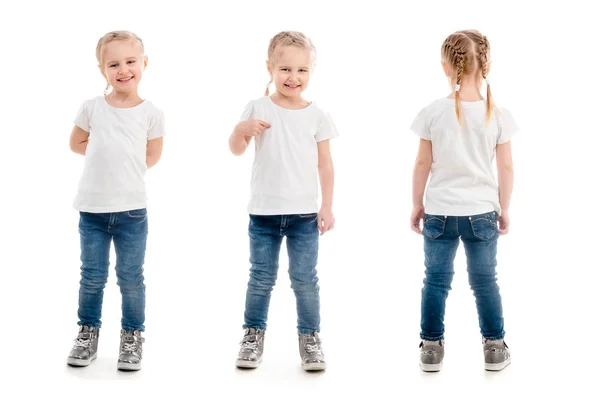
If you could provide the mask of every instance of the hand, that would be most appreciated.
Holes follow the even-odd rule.
[[[500,235],[504,235],[508,233],[509,231],[510,220],[508,212],[509,211],[503,210],[500,216],[498,216],[497,221],[499,226],[499,230],[498,231]]]
[[[410,219],[411,229],[415,232],[422,235],[422,231],[420,227],[421,225],[421,220],[424,219],[424,207],[422,206],[414,206],[411,215]]]
[[[318,228],[321,235],[325,234],[328,231],[334,229],[335,219],[331,207],[322,207],[318,214]]]
[[[266,122],[259,120],[246,120],[238,123],[234,129],[235,134],[239,136],[246,137],[254,137],[258,136],[266,129],[272,126]]]

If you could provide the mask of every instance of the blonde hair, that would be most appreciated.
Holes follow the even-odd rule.
[[[482,78],[486,80],[489,69],[489,63],[490,47],[488,39],[477,30],[462,30],[454,33],[447,37],[442,46],[441,51],[443,61],[447,63],[456,73],[456,84],[458,89],[464,77],[477,73],[481,73]],[[486,113],[486,123],[490,122],[492,114],[495,108],[489,83],[487,86]],[[462,116],[458,91],[456,89],[455,98],[455,109],[458,120],[462,125]]]
[[[279,47],[292,46],[304,49],[310,50],[311,54],[311,64],[314,65],[316,57],[316,50],[311,40],[307,36],[300,32],[294,31],[282,31],[273,37],[270,41],[268,52],[268,62],[272,66],[276,58],[276,51]],[[265,96],[269,96],[269,87],[272,82],[272,77],[268,84],[265,92]]]
[[[128,31],[111,31],[100,38],[97,44],[96,49],[96,57],[98,61],[100,67],[102,67],[103,61],[103,47],[107,44],[111,42],[121,40],[119,41],[131,40],[136,41],[140,48],[143,54],[145,52],[144,45],[142,39],[132,32]],[[105,89],[105,95],[106,95],[110,86],[107,80],[107,85]]]

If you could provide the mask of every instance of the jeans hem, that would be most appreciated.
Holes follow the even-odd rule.
[[[421,334],[420,336],[421,340],[432,341],[440,341],[445,340],[443,335],[435,337],[433,336],[429,336]]]
[[[316,333],[320,333],[320,329],[316,328],[318,329],[298,329],[298,335],[305,334],[311,335],[316,332]]]
[[[79,326],[87,326],[93,328],[100,329],[101,327],[101,322],[95,323],[87,323],[79,321],[77,324]]]
[[[252,329],[266,331],[266,325],[261,325],[263,326],[257,325],[248,325],[244,324],[243,327],[243,329]]]

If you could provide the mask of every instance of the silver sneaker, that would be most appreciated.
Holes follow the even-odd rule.
[[[79,327],[79,332],[76,339],[74,341],[74,345],[67,358],[67,364],[73,366],[88,366],[91,362],[97,358],[97,353],[99,333],[99,328],[90,327],[85,325]]]
[[[303,369],[309,371],[325,370],[327,366],[325,360],[320,338],[317,332],[312,333],[314,334],[299,334],[299,348]]]
[[[511,361],[510,352],[504,340],[493,340],[483,339],[483,346],[485,365],[485,369],[489,371],[499,371],[503,369],[510,364]]]
[[[436,372],[441,370],[443,362],[444,354],[444,341],[441,340],[437,341],[431,341],[423,340],[420,345],[420,367],[423,371],[428,372]]]
[[[236,361],[236,366],[240,368],[257,368],[262,360],[262,356],[264,347],[264,340],[265,330],[257,330],[253,328],[247,328],[244,333],[244,336],[240,343],[240,349],[238,357]]]
[[[119,370],[140,370],[142,365],[141,365],[144,339],[138,329],[133,332],[128,332],[124,330],[121,330],[120,352],[117,366]]]

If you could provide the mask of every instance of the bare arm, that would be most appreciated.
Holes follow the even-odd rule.
[[[500,234],[507,234],[510,223],[508,212],[513,189],[514,179],[514,174],[511,147],[510,141],[507,142],[496,146],[496,159],[498,175],[499,197],[501,212],[499,219],[500,224],[499,229]]]
[[[325,140],[317,143],[318,153],[318,170],[321,189],[322,204],[319,212],[318,223],[319,231],[323,234],[334,228],[335,220],[332,210],[334,185],[334,168],[330,148],[330,140]]]
[[[259,136],[265,129],[270,128],[270,124],[259,120],[246,120],[248,121],[243,121],[237,124],[229,139],[229,148],[232,153],[237,156],[244,154],[252,138],[252,137]]]
[[[431,170],[432,162],[432,145],[430,140],[420,139],[418,153],[413,172],[413,181],[412,190],[413,210],[411,216],[411,229],[421,235],[420,221],[424,218],[424,209],[423,200],[426,184]]]
[[[85,155],[89,138],[90,133],[75,125],[72,131],[70,138],[70,149],[74,152],[78,154]]]
[[[161,157],[163,148],[163,136],[155,139],[149,140],[147,141],[146,158],[146,164],[148,168],[150,168],[158,163]]]

